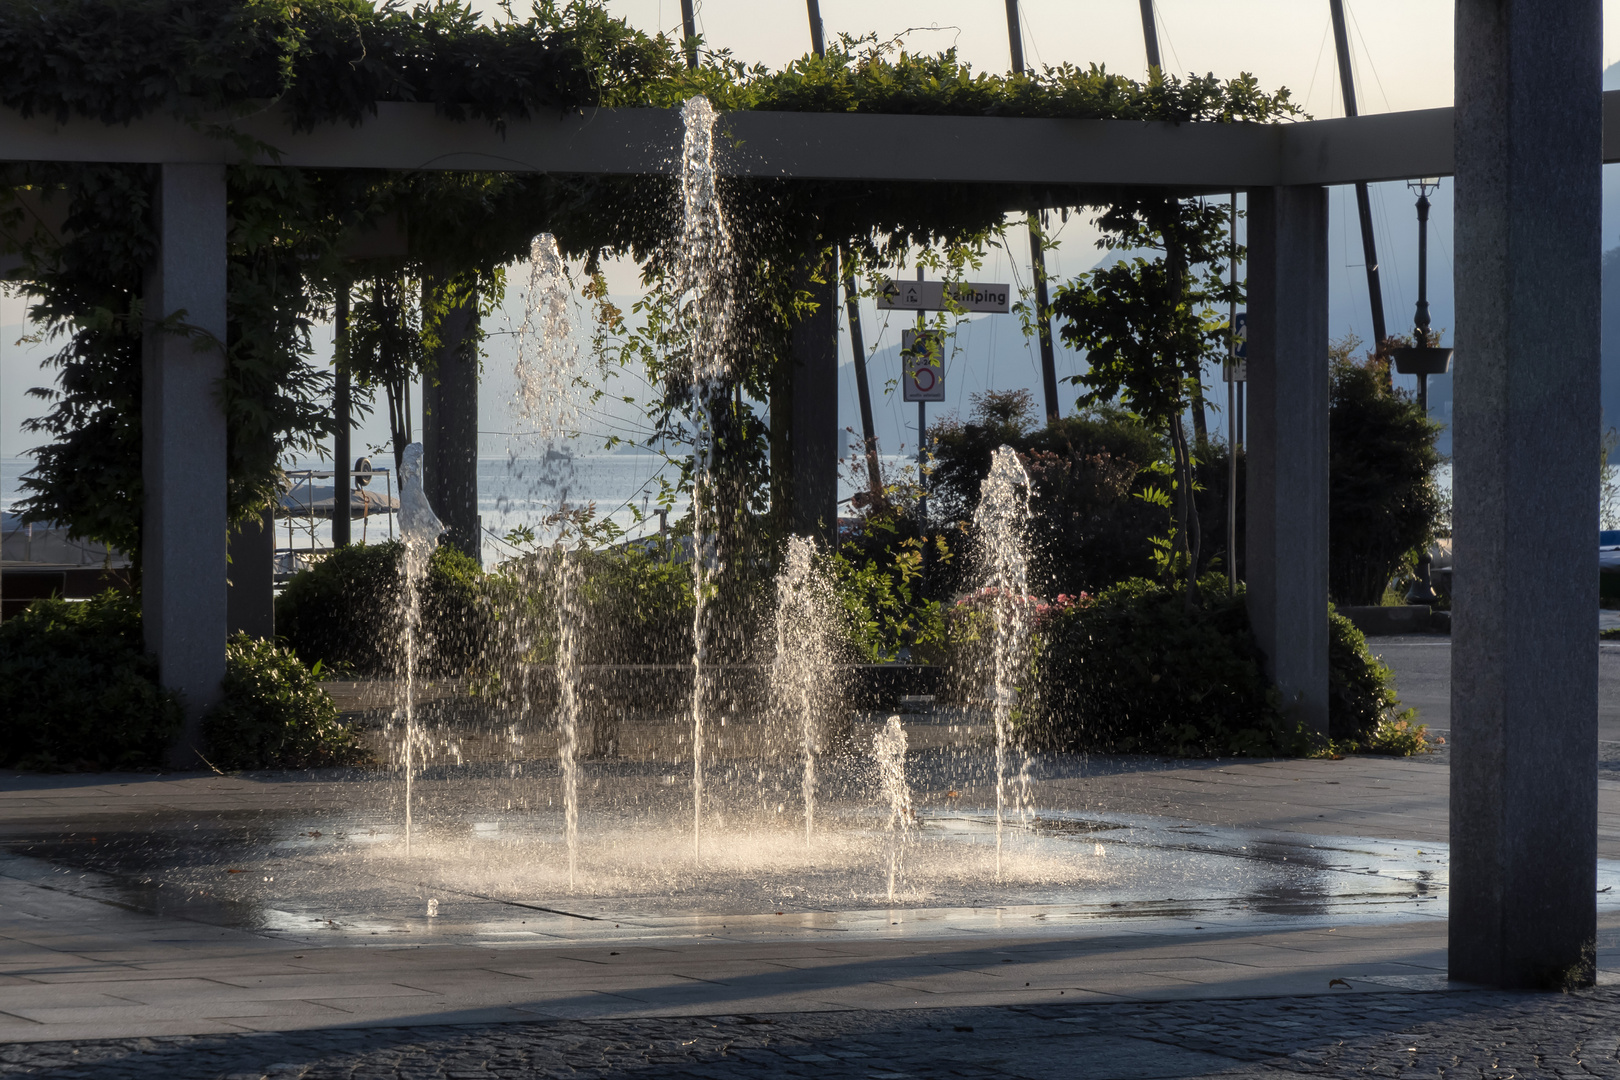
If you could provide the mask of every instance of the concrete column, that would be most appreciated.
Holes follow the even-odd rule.
[[[838,299],[834,268],[827,269],[828,282],[811,286],[819,307],[794,327],[792,343],[792,386],[790,428],[792,452],[792,510],[789,527],[794,534],[814,537],[828,547],[836,542],[838,450],[841,442],[838,421],[837,321]]]
[[[1252,625],[1286,709],[1313,731],[1327,735],[1328,437],[1327,202],[1325,189],[1308,186],[1250,190],[1248,198],[1248,396],[1245,520],[1247,600]]]
[[[1594,981],[1596,818],[1597,656],[1592,623],[1597,600],[1596,553],[1600,369],[1601,7],[1599,0],[1459,0],[1456,17],[1455,222],[1456,354],[1454,382],[1454,575],[1449,966],[1452,978],[1505,987],[1589,985]]]
[[[479,362],[476,347],[466,342],[476,329],[477,307],[475,299],[447,311],[440,327],[441,345],[434,369],[424,376],[422,387],[423,407],[424,493],[448,531],[444,540],[481,562],[481,528],[478,511],[477,449]]]
[[[143,351],[143,472],[142,591],[143,625],[147,648],[159,658],[161,683],[184,696],[187,724],[170,757],[177,768],[196,764],[202,713],[217,700],[224,671],[227,617],[226,422],[220,397],[226,334],[226,184],[223,164],[161,165],[153,205],[161,246],[146,276],[144,298],[147,327]],[[181,329],[159,330],[159,322],[174,318]]]
[[[229,582],[227,602],[227,629],[230,634],[244,632],[255,638],[273,639],[275,632],[274,603],[274,554],[276,541],[275,518],[267,509],[259,516],[239,522],[231,528],[228,544],[229,560]]]

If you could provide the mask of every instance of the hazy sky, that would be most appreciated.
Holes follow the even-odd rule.
[[[1172,73],[1255,74],[1264,87],[1288,86],[1303,109],[1317,117],[1342,115],[1327,0],[1157,0],[1163,62]],[[1441,0],[1346,0],[1361,108],[1368,113],[1451,105],[1453,4]],[[886,40],[900,34],[914,50],[933,51],[953,46],[976,68],[1005,71],[1010,65],[1002,0],[820,0],[826,34],[875,32]],[[1023,0],[1025,54],[1031,64],[1096,63],[1135,77],[1146,73],[1138,0]],[[799,0],[697,0],[699,26],[709,45],[774,67],[803,54],[810,44],[805,5]],[[1410,197],[1403,184],[1381,184],[1372,189],[1391,330],[1409,323],[1415,283],[1415,228]],[[1364,273],[1349,190],[1330,192],[1330,316],[1335,337],[1350,330],[1369,337]],[[952,398],[943,411],[964,408],[969,394],[989,387],[1036,386],[1034,350],[1009,326],[984,322],[979,343],[948,380]],[[39,440],[19,432],[19,421],[39,409],[21,391],[43,381],[37,365],[42,349],[15,343],[22,332],[20,300],[0,300],[0,364],[5,369],[0,399],[0,455],[15,456]],[[1452,327],[1449,182],[1434,200],[1430,289],[1436,326]],[[505,338],[491,339],[480,427],[491,432],[509,428],[510,360]],[[609,8],[643,30],[678,29],[680,0],[609,0]],[[1087,222],[1073,219],[1050,269],[1067,277],[1098,261]],[[1027,280],[1027,245],[1021,230],[1013,229],[1008,252],[993,253],[981,280]],[[887,449],[912,440],[914,409],[883,398],[878,403],[879,437]],[[1606,66],[1620,59],[1620,0],[1607,0],[1603,53]],[[1620,182],[1607,175],[1605,247],[1614,246],[1620,230]],[[842,415],[844,425],[856,423],[846,341]],[[612,289],[622,295],[635,287],[634,267],[619,266],[611,274]],[[868,347],[887,345],[883,326],[867,308]],[[379,424],[357,434],[356,445],[383,439]],[[1078,359],[1063,357],[1060,375],[1078,370]],[[499,452],[499,438],[483,439],[483,453]],[[330,333],[322,328],[316,338],[327,349]],[[985,333],[997,343],[983,347]]]

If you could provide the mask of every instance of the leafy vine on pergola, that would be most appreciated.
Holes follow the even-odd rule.
[[[1296,114],[1286,90],[1264,93],[1252,77],[1131,80],[1098,68],[1064,65],[1028,75],[975,74],[951,52],[919,56],[870,38],[843,38],[822,58],[807,56],[775,71],[714,52],[689,71],[677,40],[632,29],[597,2],[541,3],[521,19],[506,5],[494,21],[459,3],[372,5],[362,0],[38,0],[0,10],[0,103],[23,114],[123,123],[155,113],[189,119],[284,108],[298,128],[363,123],[381,101],[430,102],[450,120],[488,124],[589,107],[669,107],[701,92],[722,109],[1273,123]],[[532,237],[545,230],[592,271],[607,254],[634,257],[654,295],[667,287],[675,206],[670,178],[315,170],[244,164],[228,169],[230,240],[226,404],[230,435],[230,505],[234,517],[253,512],[271,495],[282,451],[311,448],[330,428],[328,372],[312,363],[311,326],[329,316],[336,291],[386,275],[422,277],[498,299],[506,266],[527,255]],[[157,244],[148,207],[154,166],[39,163],[7,166],[0,222],[15,227],[25,213],[18,192],[66,200],[65,239],[28,236],[18,283],[32,300],[31,315],[61,347],[53,359],[60,376],[32,430],[51,438],[38,452],[24,511],[139,554],[142,274]],[[858,181],[738,180],[724,188],[734,218],[754,222],[741,272],[751,344],[736,366],[740,391],[764,401],[793,324],[811,301],[806,279],[835,247],[876,266],[921,246],[980,247],[1013,209],[1111,204],[1113,192],[940,184],[923,188]],[[410,224],[409,256],[355,264],[341,259],[342,239],[390,218]],[[431,304],[421,332],[435,334]]]

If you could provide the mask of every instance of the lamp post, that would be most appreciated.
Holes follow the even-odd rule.
[[[1419,232],[1418,294],[1414,318],[1413,346],[1391,350],[1397,372],[1415,375],[1418,380],[1418,403],[1427,417],[1427,378],[1432,374],[1444,374],[1449,371],[1452,350],[1431,345],[1431,325],[1427,295],[1427,229],[1430,206],[1429,196],[1440,184],[1440,177],[1426,177],[1407,181],[1409,188],[1417,193],[1417,213]]]

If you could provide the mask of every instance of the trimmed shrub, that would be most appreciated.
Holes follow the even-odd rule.
[[[1373,605],[1381,603],[1392,576],[1406,564],[1409,554],[1430,544],[1444,513],[1444,502],[1433,475],[1441,460],[1435,445],[1441,425],[1428,419],[1408,393],[1390,389],[1387,360],[1376,356],[1359,363],[1351,356],[1359,342],[1351,335],[1335,343],[1330,350],[1331,392],[1329,415],[1329,594],[1340,604]]]
[[[157,766],[167,745],[178,735],[183,718],[178,698],[159,689],[157,659],[145,653],[138,599],[111,590],[90,601],[38,600],[23,613],[0,625],[0,764],[31,769],[124,769]]]
[[[388,675],[397,670],[401,645],[401,542],[341,547],[314,566],[293,576],[276,602],[277,633],[301,659],[331,671],[368,676]],[[422,592],[423,639],[419,644],[419,672],[433,676],[464,674],[484,652],[494,619],[487,600],[484,574],[475,561],[452,546],[440,546],[433,553]]]
[[[1308,739],[1284,720],[1275,694],[1264,677],[1261,655],[1251,632],[1242,594],[1229,598],[1223,582],[1212,576],[1201,591],[1201,601],[1189,612],[1182,586],[1137,578],[1114,585],[1088,601],[1053,610],[1040,626],[1035,694],[1025,729],[1034,744],[1045,748],[1126,753],[1160,753],[1181,756],[1298,754],[1308,749]]]
[[[203,734],[210,762],[220,769],[307,768],[361,763],[364,757],[353,730],[339,722],[336,703],[318,684],[322,664],[306,667],[291,650],[239,633],[227,644],[227,667],[222,700],[204,719]]]
[[[1415,723],[1415,709],[1400,710],[1391,669],[1368,650],[1364,634],[1347,618],[1331,610],[1329,616],[1329,730],[1334,747],[1349,752],[1387,753],[1403,756],[1427,751],[1426,728]]]

